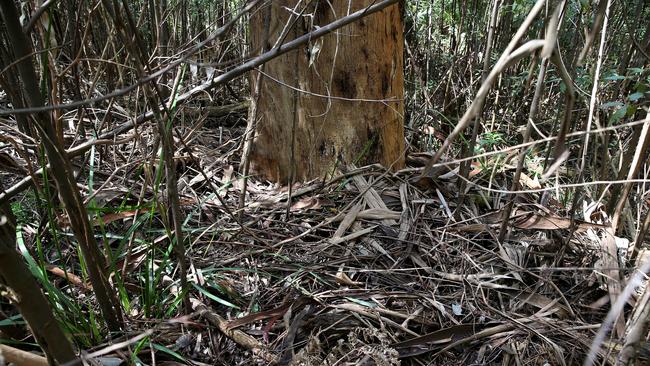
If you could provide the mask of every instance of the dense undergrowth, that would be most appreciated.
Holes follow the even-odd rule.
[[[66,1],[51,5],[37,18],[30,2],[14,1],[24,19],[37,19],[29,34],[40,91],[48,105],[65,104],[53,113],[99,250],[105,261],[103,269],[124,319],[120,330],[111,329],[104,318],[83,252],[53,169],[37,170],[51,161],[27,114],[14,112],[26,106],[15,67],[15,47],[5,24],[0,25],[0,155],[2,200],[16,217],[16,248],[45,295],[61,328],[82,356],[104,364],[283,364],[306,365],[381,364],[581,364],[593,353],[599,363],[624,364],[645,363],[649,296],[638,273],[647,272],[644,235],[649,225],[648,106],[650,82],[650,9],[645,1],[616,2],[594,1],[539,2],[514,0],[403,2],[405,22],[407,168],[391,173],[380,166],[342,167],[334,177],[283,187],[240,173],[250,91],[246,76],[193,94],[192,89],[254,57],[247,45],[247,15],[228,23],[246,5],[240,1],[126,2],[114,5],[125,22],[137,23],[139,52],[116,36],[131,29],[111,13],[109,2],[89,3]],[[0,344],[39,353],[40,348],[14,304],[16,296],[4,286],[0,303]],[[185,254],[178,253],[174,206],[167,194],[166,158],[174,161]],[[144,117],[161,100],[171,109],[163,127],[175,150],[168,154],[160,126]],[[513,44],[522,56],[492,75],[522,24],[522,36]],[[543,48],[526,49],[527,42],[538,38],[555,47],[554,57],[543,57]],[[155,88],[143,78],[177,62],[178,66],[155,78]],[[227,38],[210,38],[217,28],[226,26]],[[540,13],[526,26],[526,18],[537,5]],[[432,165],[432,156],[440,150],[442,157]],[[492,85],[480,98],[485,81]]]

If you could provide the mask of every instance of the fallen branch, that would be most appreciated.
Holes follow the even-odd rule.
[[[0,355],[3,359],[4,363],[9,364],[13,364],[25,366],[47,366],[48,362],[46,358],[32,353],[8,346],[6,345],[0,344]]]
[[[197,311],[200,316],[207,320],[215,326],[225,335],[230,338],[239,345],[249,350],[266,361],[271,364],[277,363],[277,357],[265,350],[263,346],[254,338],[247,334],[239,330],[229,328],[226,320],[218,314],[209,309],[208,307],[196,299],[190,299],[193,310]]]
[[[217,118],[225,116],[232,114],[243,114],[247,112],[251,103],[245,100],[244,102],[232,104],[221,106],[211,106],[191,107],[185,106],[183,109],[183,113],[191,116],[206,115],[210,118]]]

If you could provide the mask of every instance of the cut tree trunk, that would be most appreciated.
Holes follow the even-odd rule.
[[[399,5],[395,4],[336,31],[300,49],[281,56],[269,62],[265,67],[258,107],[259,118],[251,154],[251,165],[254,173],[276,182],[303,181],[327,176],[335,172],[337,168],[352,163],[359,165],[378,162],[394,170],[404,166],[404,120],[403,29]],[[351,13],[373,4],[374,0],[299,2],[295,0],[276,0],[257,11],[251,20],[251,43],[254,50],[262,49],[264,22],[270,21],[269,48],[275,47],[284,30],[286,35],[281,42],[288,41]],[[251,82],[254,91],[256,73],[252,73]]]

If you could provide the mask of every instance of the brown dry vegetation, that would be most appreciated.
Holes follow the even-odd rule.
[[[4,2],[1,15],[7,19],[6,4],[16,4],[31,51],[23,64],[7,22],[0,24],[0,201],[4,218],[0,238],[0,354],[10,361],[29,356],[28,365],[49,361],[111,364],[330,365],[503,365],[646,364],[650,353],[647,341],[650,291],[646,291],[649,192],[649,96],[650,6],[644,1],[427,1],[401,2],[405,25],[405,168],[391,171],[380,165],[342,164],[324,178],[285,186],[242,172],[253,78],[261,50],[249,48],[249,14],[255,2],[226,1],[47,2],[40,14],[31,2]],[[52,350],[50,330],[39,326],[37,313],[60,326],[74,354]],[[42,104],[58,107],[37,109],[19,64],[33,67]],[[94,242],[101,259],[95,265],[101,278],[93,277],[83,245]],[[51,312],[31,308],[42,296],[22,297],[20,287],[42,290]],[[80,198],[76,214],[62,192],[64,172],[73,178],[67,189]],[[60,164],[41,172],[58,148],[66,150],[68,172]],[[7,268],[26,268],[27,284],[14,282]],[[37,127],[40,122],[52,122],[52,135]],[[109,286],[104,301],[97,293],[104,280]],[[77,229],[84,214],[89,230]]]

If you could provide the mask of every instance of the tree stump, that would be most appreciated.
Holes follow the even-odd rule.
[[[400,7],[396,4],[340,29],[300,49],[278,57],[265,65],[258,105],[256,135],[250,156],[253,172],[274,182],[303,181],[330,176],[340,167],[350,163],[361,165],[378,162],[394,170],[404,167],[404,109],[403,28]],[[285,29],[285,42],[372,4],[374,0],[332,1],[317,1],[305,8],[303,0],[293,12],[298,0],[274,0],[256,11],[251,20],[251,41],[253,51],[262,49],[264,38],[268,38],[268,48],[273,47]],[[264,37],[265,21],[268,21],[269,37]],[[255,90],[255,71],[251,77],[252,90]]]

